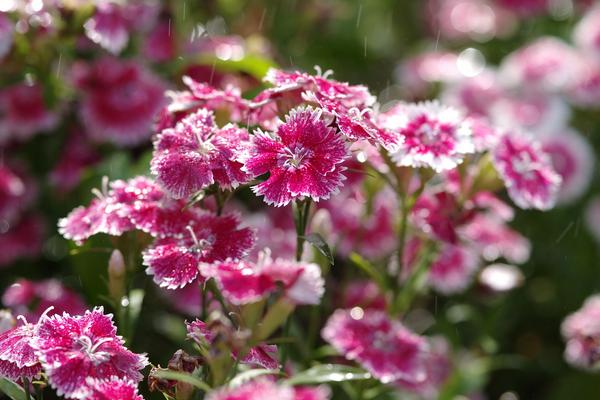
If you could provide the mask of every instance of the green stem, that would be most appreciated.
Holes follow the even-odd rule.
[[[207,296],[207,291],[206,282],[204,282],[199,285],[201,293],[201,319],[202,321],[206,321],[208,311]]]
[[[25,378],[23,378],[23,385],[25,393],[25,396],[26,400],[30,400],[31,399],[30,390],[30,384],[29,379]]]
[[[425,284],[427,276],[435,251],[435,244],[431,241],[427,241],[424,245],[418,262],[411,274],[406,281],[401,291],[397,295],[392,306],[391,313],[395,315],[397,314],[401,314],[407,311],[417,294],[421,291]]]
[[[301,200],[297,200],[293,205],[294,219],[297,237],[296,246],[296,260],[299,261],[302,259],[303,250],[305,239],[305,234],[309,219],[311,199],[307,199]]]

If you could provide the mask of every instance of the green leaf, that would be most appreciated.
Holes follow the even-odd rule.
[[[258,327],[257,334],[257,340],[265,340],[285,322],[295,308],[295,305],[286,298],[282,297],[271,306],[262,320]]]
[[[155,374],[156,377],[170,380],[174,380],[185,383],[189,384],[205,392],[212,391],[209,385],[199,378],[193,375],[181,372],[168,370],[158,370]]]
[[[257,377],[265,375],[279,375],[282,373],[278,370],[268,369],[249,369],[238,374],[233,378],[230,381],[228,385],[231,387],[236,387],[241,385]]]
[[[331,251],[328,245],[321,235],[317,233],[311,233],[303,238],[308,242],[314,247],[324,256],[328,259],[330,265],[334,265],[334,259]]]
[[[0,378],[0,391],[6,395],[13,400],[27,400],[27,398],[24,390],[21,386],[10,380],[4,378]]]
[[[335,364],[321,364],[308,369],[293,376],[286,381],[289,385],[306,385],[326,383],[335,383],[359,380],[367,380],[372,378],[371,374],[359,368]]]
[[[260,80],[264,77],[269,69],[277,67],[277,66],[273,61],[259,56],[250,54],[240,60],[222,60],[215,57],[202,57],[200,62],[209,65],[214,65],[217,70],[228,72],[241,72],[246,73]]]
[[[350,254],[350,260],[364,272],[375,281],[381,290],[385,292],[387,286],[385,278],[375,267],[375,266],[358,254],[354,252]]]

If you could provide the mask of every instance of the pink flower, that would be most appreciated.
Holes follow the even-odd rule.
[[[174,198],[186,198],[198,191],[214,183],[225,189],[234,188],[241,184],[245,183],[251,178],[241,170],[240,156],[241,152],[249,143],[249,136],[246,130],[230,124],[222,128],[216,126],[213,113],[206,109],[200,109],[186,117],[176,124],[175,128],[163,130],[157,137],[154,142],[155,149],[151,163],[151,170],[157,177],[158,182],[166,188]]]
[[[428,275],[428,282],[430,286],[440,293],[448,295],[464,291],[472,281],[473,276],[479,265],[479,259],[474,251],[464,246],[444,245],[436,258],[431,264]]]
[[[568,129],[551,135],[544,136],[540,139],[543,151],[549,155],[553,168],[562,178],[561,186],[558,195],[558,202],[562,204],[567,204],[576,200],[584,194],[588,188],[592,177],[595,163],[593,150],[590,145],[582,135],[575,131]]]
[[[84,25],[86,36],[91,40],[115,55],[120,53],[126,46],[129,39],[129,24],[123,12],[123,8],[117,4],[109,2],[100,2],[97,7],[94,14]]]
[[[235,215],[216,216],[205,212],[197,214],[176,236],[157,239],[143,254],[144,265],[148,266],[146,273],[153,276],[154,281],[160,286],[172,289],[183,287],[195,280],[199,275],[200,271],[215,263],[224,261],[228,259],[238,259],[246,255],[254,243],[254,233],[250,228],[239,228],[239,218]]]
[[[344,289],[343,292],[342,308],[350,309],[354,307],[359,307],[363,309],[370,309],[385,310],[388,302],[385,296],[375,282],[366,280],[350,282]]]
[[[397,67],[395,73],[396,78],[403,87],[406,87],[410,94],[415,97],[421,97],[426,95],[430,85],[436,82],[442,82],[446,83],[461,80],[463,77],[460,73],[457,66],[457,54],[448,51],[438,50],[433,51],[429,50],[409,58]]]
[[[266,379],[256,379],[234,388],[223,388],[212,392],[207,396],[206,400],[291,400],[295,400],[294,392],[291,387],[277,385],[276,383]]]
[[[581,48],[585,52],[590,54],[600,59],[600,7],[596,6],[587,11],[575,27],[573,31],[573,39],[576,45]]]
[[[282,284],[287,298],[298,304],[318,304],[324,292],[324,281],[321,275],[321,269],[317,264],[300,262],[282,259],[272,259],[267,251],[259,256],[259,260],[255,263],[247,261],[226,261],[222,263],[201,266],[201,275],[214,278],[225,298],[234,305],[242,305],[258,301],[281,288],[278,284]]]
[[[138,394],[137,383],[131,380],[121,379],[114,376],[107,379],[100,379],[90,378],[86,380],[89,392],[85,397],[86,399],[93,400],[143,400],[142,396]]]
[[[43,96],[43,87],[38,84],[29,85],[23,84],[18,84],[5,89],[0,92],[0,131],[0,143],[4,143],[13,139],[21,141],[27,140],[37,133],[49,131],[55,128],[59,121],[58,114],[48,109]]]
[[[587,57],[584,53],[582,56],[581,64],[582,64],[580,73],[573,77],[565,94],[572,103],[582,108],[594,108],[600,105],[600,61],[591,57]]]
[[[520,264],[525,262],[529,259],[531,248],[529,241],[519,233],[508,226],[505,221],[490,215],[478,214],[467,224],[460,229],[461,235],[486,261],[494,261],[502,257],[510,262]]]
[[[446,104],[465,110],[471,115],[482,116],[488,116],[490,107],[504,94],[505,89],[501,86],[501,82],[496,72],[491,70],[485,70],[477,76],[461,79],[451,84],[443,91],[442,98]]]
[[[331,390],[326,386],[321,386],[317,387],[294,387],[294,400],[326,400],[330,399],[331,395]]]
[[[114,377],[138,382],[144,377],[139,371],[145,367],[148,363],[146,356],[133,353],[123,346],[124,340],[116,334],[116,328],[113,323],[111,314],[105,315],[101,306],[80,316],[72,316],[66,313],[49,317],[45,316],[41,318],[35,329],[35,337],[32,344],[48,378],[50,385],[56,389],[58,395],[78,399],[87,397],[89,393],[88,379],[107,379]]]
[[[28,215],[17,221],[4,226],[5,231],[0,235],[0,267],[4,267],[9,265],[18,259],[33,259],[39,256],[42,251],[45,238],[45,227],[44,220],[38,215]]]
[[[408,330],[399,322],[389,319],[385,312],[369,309],[358,312],[353,312],[349,310],[338,310],[330,317],[322,331],[323,338],[348,359],[355,360],[370,372],[375,377],[384,383],[388,383],[399,379],[415,383],[424,381],[427,377],[426,373],[425,356],[427,349],[426,341]]]
[[[32,203],[36,196],[37,190],[33,180],[30,176],[17,168],[13,168],[3,165],[0,168],[0,218],[10,223],[17,220],[22,211],[28,207]]]
[[[249,349],[240,362],[247,365],[256,366],[267,369],[277,369],[280,365],[277,356],[277,346],[266,344],[260,344]],[[204,321],[196,320],[190,323],[186,323],[188,332],[187,336],[201,346],[212,346],[215,340],[215,335]],[[236,349],[231,349],[233,358],[237,359],[238,355]]]
[[[315,201],[328,198],[338,192],[344,179],[342,163],[347,158],[347,150],[342,139],[333,129],[329,128],[321,118],[321,111],[310,108],[297,108],[291,112],[273,135],[258,130],[253,137],[252,144],[245,160],[244,170],[251,174],[258,176],[269,173],[267,180],[251,188],[258,195],[263,196],[266,203],[277,207],[287,205],[290,201],[308,196]]]
[[[541,37],[514,52],[504,59],[500,68],[500,74],[504,82],[508,85],[516,87],[527,87],[544,91],[555,91],[562,90],[569,82],[569,77],[577,74],[578,58],[576,51],[566,43],[554,37]]]
[[[14,27],[12,22],[3,12],[0,16],[0,62],[10,51],[13,43]]]
[[[562,334],[566,342],[565,357],[568,362],[576,367],[588,369],[593,369],[597,368],[600,361],[600,295],[595,295],[588,298],[580,309],[567,317],[563,322],[561,328]]]
[[[24,324],[0,334],[0,376],[16,381],[22,378],[32,379],[40,375],[42,368],[32,346],[32,341],[34,337],[34,325],[25,322]]]
[[[166,19],[158,22],[145,39],[143,50],[143,55],[150,60],[156,62],[165,62],[174,58],[176,54],[175,32],[172,32],[171,21]]]
[[[49,176],[50,180],[60,191],[67,192],[75,188],[79,183],[86,169],[96,163],[100,160],[100,155],[85,138],[82,133],[73,132],[69,137],[64,145],[58,162],[54,167]]]
[[[85,311],[85,303],[79,294],[63,285],[61,282],[55,279],[49,279],[37,282],[24,279],[19,279],[5,290],[2,296],[2,303],[13,311],[17,315],[24,315],[28,320],[36,322],[51,306],[53,310],[47,313],[49,314],[66,312],[74,314],[79,314]]]
[[[154,118],[161,108],[164,102],[163,98],[164,84],[155,76],[138,64],[131,61],[122,61],[112,58],[104,58],[91,65],[76,65],[74,72],[76,76],[76,85],[83,93],[79,111],[80,118],[91,138],[100,142],[112,142],[121,146],[132,146],[142,143],[150,137]]]
[[[457,110],[444,106],[437,102],[425,102],[414,104],[400,104],[380,115],[380,121],[383,127],[393,132],[396,136],[396,145],[390,149],[393,161],[399,166],[420,167],[428,167],[440,172],[454,168],[461,163],[465,156],[475,151],[470,127]]]
[[[437,399],[439,395],[440,390],[448,380],[452,371],[452,367],[450,357],[450,345],[444,337],[440,336],[436,336],[429,340],[429,350],[425,357],[425,361],[427,372],[427,377],[425,381],[416,383],[399,380],[394,383],[399,387],[408,390],[421,396],[426,399]]]
[[[501,138],[493,153],[495,167],[507,187],[509,195],[516,205],[524,209],[533,208],[544,210],[552,208],[556,201],[562,178],[554,170],[547,154],[543,152],[539,143],[527,136],[508,133]]]

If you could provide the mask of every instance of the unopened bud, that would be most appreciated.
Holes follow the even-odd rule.
[[[125,294],[126,268],[124,258],[122,254],[119,250],[114,250],[110,257],[108,265],[108,284],[109,294],[112,299],[118,303]]]

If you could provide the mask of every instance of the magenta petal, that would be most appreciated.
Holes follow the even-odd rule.
[[[211,184],[214,183],[213,176],[204,157],[195,152],[173,153],[168,152],[153,158],[151,168],[152,172],[156,175],[158,180],[169,192],[175,198],[185,198]]]
[[[198,265],[198,258],[192,251],[185,247],[178,245],[171,239],[165,239],[159,241],[143,253],[143,263],[147,266],[146,273],[149,275],[153,275],[153,279],[159,286],[174,289],[182,287],[192,282],[197,277],[199,272]]]

